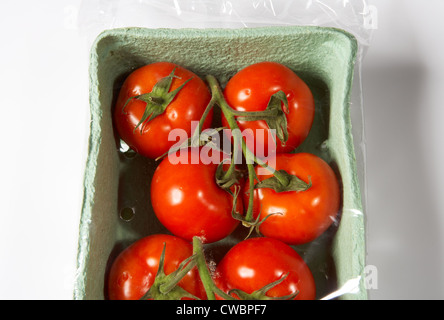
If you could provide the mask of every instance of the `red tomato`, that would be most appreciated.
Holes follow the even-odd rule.
[[[315,109],[313,95],[306,83],[302,80],[289,68],[281,64],[273,62],[261,62],[249,66],[243,69],[233,76],[228,82],[224,90],[224,95],[227,102],[232,108],[238,111],[262,111],[266,109],[271,96],[277,92],[282,90],[286,95],[288,102],[287,126],[288,128],[288,139],[284,146],[276,137],[277,148],[274,144],[268,145],[272,140],[268,125],[265,121],[238,121],[238,125],[240,129],[245,135],[245,139],[251,151],[255,150],[255,154],[260,157],[273,155],[275,153],[290,152],[300,145],[306,138],[311,128],[314,117]],[[224,117],[223,122],[224,126],[229,126]]]
[[[159,267],[159,261],[165,244],[165,255],[164,268],[165,274],[169,274],[175,271],[179,267],[180,263],[192,255],[193,251],[192,244],[175,236],[158,234],[145,237],[136,242],[122,252],[113,263],[110,272],[108,280],[108,291],[109,299],[114,300],[139,300],[149,289],[153,283]],[[179,283],[180,287],[197,297],[201,299],[205,299],[206,295],[198,273],[197,268],[193,268]]]
[[[224,291],[228,293],[229,290],[238,289],[250,294],[260,289],[269,284],[278,280],[287,275],[285,279],[280,283],[266,292],[266,296],[271,297],[284,297],[299,292],[294,300],[311,300],[315,299],[316,293],[316,288],[313,276],[308,266],[297,252],[286,244],[275,239],[263,237],[251,238],[240,242],[230,249],[217,266],[215,283]]]
[[[260,213],[262,219],[271,214],[278,213],[268,217],[260,226],[260,231],[263,235],[275,238],[289,244],[301,244],[309,242],[315,239],[328,229],[336,221],[340,206],[340,186],[334,171],[324,160],[312,154],[306,153],[296,154],[278,154],[275,159],[275,170],[284,170],[289,173],[308,183],[311,178],[312,186],[304,191],[291,191],[277,192],[268,188],[255,189],[253,212],[255,218]],[[262,175],[257,178],[262,181],[272,175]],[[246,191],[243,197],[249,197]],[[245,190],[249,190],[246,184]]]
[[[181,162],[175,163],[170,157],[166,157],[155,170],[151,186],[151,200],[154,211],[160,222],[171,232],[175,235],[191,241],[194,236],[200,237],[203,243],[211,243],[222,239],[231,234],[240,222],[232,217],[233,198],[229,193],[218,186],[215,179],[215,175],[218,165],[225,156],[221,153],[214,151],[208,153],[208,148],[203,148],[193,148],[182,150]],[[236,210],[241,214],[243,210],[241,195],[237,202]]]
[[[126,142],[133,150],[149,158],[155,159],[167,152],[177,141],[168,141],[169,132],[175,129],[184,129],[189,138],[192,132],[191,121],[199,121],[212,97],[204,81],[192,72],[175,64],[167,62],[159,62],[144,66],[132,72],[124,82],[119,94],[114,113],[114,117],[116,128],[122,140]],[[176,68],[169,92],[178,88],[190,79],[177,94],[162,114],[135,129],[143,116],[147,103],[134,98],[125,106],[128,100],[132,97],[151,92],[156,84],[162,79],[169,76],[174,68]],[[211,125],[212,117],[211,111],[204,124],[203,129],[207,128]]]

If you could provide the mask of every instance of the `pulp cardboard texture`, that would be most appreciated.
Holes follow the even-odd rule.
[[[130,152],[123,152],[118,138],[113,130],[112,109],[118,90],[126,76],[133,70],[146,64],[161,61],[173,62],[191,70],[203,78],[209,74],[216,76],[223,87],[229,78],[245,66],[262,61],[275,61],[286,65],[298,74],[310,87],[315,97],[316,113],[313,127],[308,138],[295,152],[305,151],[314,153],[329,162],[336,172],[342,184],[342,208],[337,222],[321,237],[309,244],[294,247],[303,257],[313,272],[317,285],[317,299],[321,298],[356,281],[356,289],[339,296],[339,299],[367,299],[364,283],[365,249],[364,220],[352,138],[349,105],[357,43],[353,36],[341,30],[330,28],[293,26],[234,29],[152,29],[132,28],[108,30],[99,35],[92,47],[90,65],[90,92],[91,126],[88,157],[84,183],[84,200],[80,224],[78,262],[74,293],[74,299],[106,299],[106,277],[113,259],[129,244],[149,234],[169,232],[159,223],[152,210],[149,194],[150,180],[157,163]],[[215,244],[208,245],[208,251],[216,262],[233,244],[242,239],[244,230],[238,230],[229,237]],[[131,208],[135,215],[128,221],[120,218],[120,211],[124,208]]]

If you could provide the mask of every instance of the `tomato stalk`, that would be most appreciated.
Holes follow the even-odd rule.
[[[213,108],[215,103],[214,98],[212,96],[199,122],[195,132],[194,133],[194,137],[195,139],[200,137],[202,133],[202,129],[205,121],[208,115]]]
[[[249,179],[249,203],[246,215],[242,221],[245,226],[257,227],[259,222],[253,220],[253,212],[254,188],[271,188],[278,192],[289,191],[303,191],[311,187],[311,182],[306,183],[297,177],[289,174],[283,170],[276,171],[265,162],[255,156],[247,146],[245,141],[242,137],[240,129],[237,123],[236,116],[239,120],[250,121],[265,120],[271,129],[277,129],[277,135],[280,140],[285,142],[288,137],[287,125],[285,113],[288,111],[288,103],[285,94],[281,91],[271,97],[268,107],[265,111],[249,112],[235,111],[227,103],[217,80],[214,76],[208,75],[206,78],[212,94],[212,102],[218,105],[222,111],[230,127],[233,137],[233,159],[237,159],[237,154],[240,141],[242,151],[246,161]],[[254,165],[255,163],[269,170],[274,177],[266,179],[255,184],[255,180],[259,180],[256,175]],[[235,161],[232,161],[228,170],[225,175],[227,179],[232,173],[235,167]],[[282,111],[282,103],[286,107]]]
[[[213,290],[213,282],[207,266],[205,257],[203,253],[202,245],[200,241],[197,237],[193,237],[193,252],[197,258],[197,266],[201,280],[207,295],[207,300],[215,300],[215,296]]]
[[[223,298],[227,300],[234,300],[234,298],[224,292],[216,286],[211,275],[207,265],[205,256],[203,251],[203,247],[202,243],[198,237],[193,237],[193,254],[196,256],[197,266],[201,280],[207,295],[207,300],[216,300],[215,294],[217,294]]]
[[[183,148],[193,147],[197,147],[202,146],[210,142],[203,139],[202,138],[202,131],[204,123],[207,117],[211,111],[214,106],[214,99],[212,98],[208,104],[202,115],[201,119],[199,120],[198,125],[193,134],[190,138],[186,140],[180,145],[176,147],[171,149],[167,152],[163,154],[155,159],[157,161],[161,159],[170,153],[175,152]]]
[[[217,80],[214,76],[208,75],[206,79],[210,87],[212,95],[212,99],[221,109],[230,127],[233,137],[233,146],[235,151],[237,148],[237,144],[240,140],[242,144],[242,150],[246,159],[247,165],[252,164],[255,162],[261,166],[273,172],[275,170],[270,167],[264,162],[257,158],[248,148],[245,141],[242,137],[240,129],[235,118],[236,114],[242,114],[245,119],[249,117],[245,115],[251,112],[240,112],[232,109],[225,100],[221,89]],[[270,114],[269,110],[259,112],[255,112],[254,118],[255,120],[267,118]],[[288,177],[278,172],[273,173],[279,181],[284,185],[288,185]],[[231,166],[236,165],[232,161]]]

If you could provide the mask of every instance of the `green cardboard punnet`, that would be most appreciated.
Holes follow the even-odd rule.
[[[91,126],[88,156],[84,181],[84,197],[80,225],[77,271],[73,299],[106,299],[106,277],[111,263],[120,251],[134,241],[148,234],[167,231],[161,226],[152,212],[148,191],[151,177],[157,163],[137,155],[122,152],[113,128],[112,115],[113,103],[120,86],[127,75],[136,68],[156,61],[170,61],[189,69],[203,77],[209,74],[216,76],[223,87],[227,80],[239,70],[250,64],[262,61],[274,61],[282,63],[295,71],[309,86],[314,94],[316,106],[315,122],[308,138],[295,152],[304,151],[315,153],[330,163],[341,178],[343,199],[339,222],[332,227],[321,237],[311,243],[294,248],[302,255],[313,272],[317,285],[318,299],[322,298],[356,281],[356,289],[341,295],[337,299],[367,299],[364,281],[365,251],[364,218],[352,135],[349,105],[357,50],[357,41],[353,36],[342,30],[332,28],[288,26],[235,29],[156,29],[130,28],[106,30],[98,36],[91,50],[90,63],[90,92]],[[129,219],[122,219],[120,212],[125,208],[132,208],[134,215]],[[228,247],[238,240],[235,233],[223,241],[222,247]]]

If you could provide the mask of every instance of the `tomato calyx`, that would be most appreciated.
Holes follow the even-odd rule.
[[[238,296],[242,300],[293,300],[299,294],[298,290],[291,294],[279,297],[270,297],[265,294],[271,289],[282,283],[287,277],[288,273],[277,280],[273,282],[268,284],[261,288],[249,294],[244,291],[237,289],[231,289],[227,294],[234,294]]]
[[[148,122],[153,120],[158,116],[164,113],[169,104],[170,104],[179,92],[188,82],[192,80],[192,77],[188,79],[177,88],[170,92],[170,89],[172,84],[173,78],[180,78],[174,74],[176,67],[175,67],[168,76],[161,79],[155,84],[151,92],[131,97],[128,99],[122,109],[122,113],[125,113],[125,109],[129,102],[130,102],[134,99],[147,103],[143,114],[140,120],[134,129],[133,134],[140,126],[140,134],[142,134]]]
[[[309,175],[308,178],[309,182],[308,183],[304,181],[296,176],[288,173],[284,170],[279,170],[280,174],[288,180],[285,184],[275,176],[262,180],[255,184],[255,189],[264,188],[268,188],[272,189],[276,192],[281,193],[279,192],[295,191],[299,192],[300,191],[305,191],[309,189],[312,185],[311,177]]]
[[[147,300],[151,299],[156,300],[180,300],[183,298],[189,298],[199,300],[199,298],[193,295],[177,285],[182,278],[193,268],[196,266],[197,262],[194,255],[191,256],[183,261],[176,270],[168,275],[165,274],[164,269],[165,253],[166,246],[165,242],[159,262],[159,267],[154,282],[150,288],[139,300]]]
[[[235,219],[239,221],[243,222],[244,218],[237,210],[237,202],[241,191],[241,187],[238,184],[243,175],[241,171],[230,165],[229,169],[225,172],[223,168],[224,162],[229,161],[229,159],[220,163],[217,168],[215,176],[216,182],[218,186],[230,194],[233,198],[231,216]]]
[[[267,108],[263,111],[239,111],[233,110],[231,111],[238,121],[255,121],[262,120],[266,122],[268,126],[271,130],[275,130],[277,138],[281,141],[284,147],[288,139],[287,119],[285,115],[289,113],[288,105],[288,101],[285,94],[282,90],[277,92],[271,96]],[[276,136],[272,135],[274,141]]]
[[[262,236],[260,229],[261,224],[265,222],[270,216],[277,215],[282,215],[282,213],[278,212],[277,212],[266,215],[263,219],[260,219],[261,215],[259,213],[257,217],[254,221],[247,220],[241,216],[237,218],[237,219],[241,221],[244,227],[249,228],[249,232],[245,238],[245,240],[249,238],[253,232],[254,230],[260,236]]]

